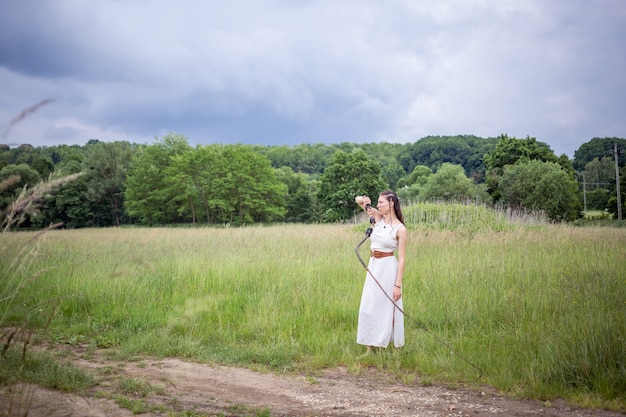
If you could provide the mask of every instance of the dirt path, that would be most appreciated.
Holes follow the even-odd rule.
[[[136,362],[115,362],[96,357],[77,355],[74,363],[99,375],[100,385],[81,396],[33,387],[24,387],[26,395],[30,398],[29,417],[81,417],[90,416],[129,417],[135,415],[129,409],[120,407],[114,400],[116,395],[148,403],[141,416],[167,416],[169,412],[186,411],[188,416],[255,416],[260,415],[305,417],[316,416],[407,416],[540,416],[563,417],[624,417],[625,414],[596,410],[573,409],[561,403],[544,404],[536,402],[513,400],[497,395],[489,390],[479,392],[462,389],[453,390],[435,386],[407,385],[391,381],[374,368],[365,369],[356,377],[342,368],[329,370],[314,378],[299,376],[279,376],[242,369],[185,362],[177,359],[147,360]],[[119,387],[122,380],[136,381],[150,391],[141,393]],[[0,398],[6,404],[6,392]],[[4,416],[3,409],[0,405],[0,416]]]

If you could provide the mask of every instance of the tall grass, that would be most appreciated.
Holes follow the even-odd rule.
[[[353,252],[367,225],[285,225],[232,228],[168,229],[108,229],[49,231],[32,268],[40,271],[47,265],[58,265],[28,284],[28,291],[20,293],[19,305],[25,306],[12,317],[18,321],[40,299],[58,298],[49,336],[63,343],[87,343],[99,347],[112,347],[127,358],[137,355],[176,356],[202,361],[270,368],[283,371],[314,372],[320,368],[344,365],[356,372],[370,365],[384,368],[409,381],[416,377],[449,382],[476,379],[476,371],[436,338],[442,339],[485,371],[481,381],[510,393],[536,398],[566,397],[584,404],[622,409],[626,401],[626,233],[623,229],[566,227],[561,225],[501,226],[442,228],[411,222],[404,290],[406,312],[420,323],[406,322],[407,344],[399,353],[386,352],[362,359],[363,347],[355,344],[357,312],[365,273]],[[44,326],[51,310],[29,320]],[[12,234],[16,239],[29,240],[30,233]],[[26,270],[14,275],[16,280],[30,273]],[[366,257],[368,242],[361,249]]]
[[[57,300],[48,296],[33,298],[29,292],[34,283],[50,269],[49,265],[40,267],[39,248],[48,231],[59,225],[52,225],[46,229],[27,235],[24,240],[23,236],[8,233],[20,226],[28,217],[37,215],[43,198],[58,186],[76,179],[79,174],[56,179],[38,184],[31,188],[24,187],[14,202],[0,210],[0,292],[0,385],[3,389],[0,393],[0,415],[13,416],[23,416],[28,415],[33,392],[32,386],[22,385],[23,382],[34,383],[47,387],[68,390],[74,390],[94,384],[84,371],[60,363],[49,354],[29,351],[31,338],[35,332],[46,328],[54,316],[54,310]],[[14,176],[0,182],[0,192],[19,181],[19,176]]]
[[[408,206],[404,211],[405,220],[409,224],[418,224],[424,228],[444,230],[462,230],[471,232],[489,230],[495,230],[502,231],[511,229],[520,224],[531,225],[546,224],[549,220],[543,211],[534,211],[512,210],[506,207],[498,206],[492,209],[484,205],[471,204],[471,202],[464,203],[437,203],[425,202]]]

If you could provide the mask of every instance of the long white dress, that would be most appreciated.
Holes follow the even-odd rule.
[[[404,345],[404,317],[402,313],[393,303],[393,291],[397,275],[398,263],[395,255],[381,258],[370,257],[368,267],[369,271],[366,275],[359,311],[357,334],[357,344],[379,347],[387,347],[391,341],[396,348]],[[374,227],[370,238],[372,251],[392,252],[398,247],[397,232],[400,227],[405,227],[400,223],[392,226],[386,224],[382,218]],[[395,302],[398,308],[403,309],[402,298]],[[389,294],[390,300],[384,293]],[[380,287],[376,282],[380,283]]]

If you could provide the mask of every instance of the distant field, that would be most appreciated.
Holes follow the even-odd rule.
[[[478,373],[437,339],[441,338],[484,371],[481,382],[511,393],[542,399],[565,397],[583,404],[607,404],[616,409],[626,403],[626,229],[582,228],[552,225],[442,229],[411,222],[404,285],[405,311],[421,324],[406,321],[407,343],[401,351],[360,358],[365,349],[355,343],[358,306],[365,273],[354,252],[367,227],[365,223],[346,225],[283,225],[234,228],[128,228],[50,231],[36,238],[36,233],[1,234],[3,295],[2,324],[7,327],[28,319],[33,326],[44,327],[52,314],[48,336],[53,341],[114,348],[129,359],[138,355],[174,356],[201,361],[304,372],[343,364],[355,373],[370,365],[385,369],[410,382],[417,374],[432,381],[473,381]],[[422,215],[407,210],[407,219],[418,219]],[[361,253],[366,257],[369,241],[363,245]]]
[[[599,219],[608,217],[610,215],[606,212],[601,210],[587,210],[589,211],[585,211],[584,217],[587,219]]]

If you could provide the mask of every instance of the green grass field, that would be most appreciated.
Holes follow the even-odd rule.
[[[479,219],[448,229],[425,224],[419,212],[407,210],[409,238],[404,289],[404,310],[420,324],[406,320],[406,346],[363,358],[364,347],[356,344],[357,314],[365,272],[354,251],[363,236],[367,223],[336,225],[283,225],[231,228],[128,228],[49,231],[45,233],[7,233],[0,235],[2,253],[0,322],[5,329],[26,322],[31,327],[48,329],[37,333],[36,342],[82,344],[112,349],[122,358],[175,356],[192,360],[310,374],[322,368],[342,365],[354,372],[365,372],[370,365],[383,369],[410,383],[420,376],[422,381],[473,384],[478,372],[459,357],[459,353],[484,371],[478,384],[487,384],[509,394],[541,399],[566,398],[582,406],[623,410],[626,403],[626,230],[622,228],[578,228],[559,225],[525,225],[467,226],[480,223]],[[369,241],[360,250],[366,258]]]

